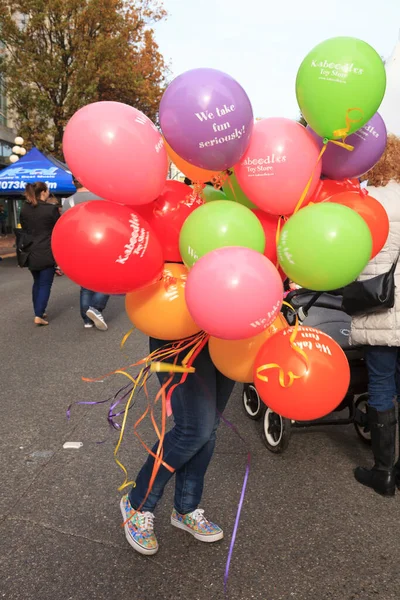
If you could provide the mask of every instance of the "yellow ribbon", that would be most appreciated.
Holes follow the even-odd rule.
[[[333,132],[333,138],[343,138],[343,142],[348,135],[350,131],[352,124],[360,122],[363,118],[364,114],[363,110],[360,108],[351,108],[346,111],[345,121],[346,119],[346,127],[344,128],[338,129]],[[348,114],[353,111],[358,111],[362,115],[357,119],[351,119]]]
[[[271,369],[279,369],[279,383],[284,389],[292,386],[295,380],[301,379],[304,375],[308,373],[309,367],[309,360],[307,355],[302,348],[298,347],[295,343],[299,327],[299,321],[296,314],[296,321],[294,329],[290,336],[289,341],[292,350],[299,354],[304,361],[306,368],[305,372],[301,375],[297,375],[290,371],[287,373],[288,381],[289,382],[285,383],[285,373],[282,367],[276,363],[271,363],[259,366],[256,372],[257,377],[262,381],[268,383],[269,380],[267,376],[261,374],[263,371]],[[290,304],[284,302],[282,303],[291,308]]]

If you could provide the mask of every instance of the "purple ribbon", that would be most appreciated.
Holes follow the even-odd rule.
[[[247,454],[247,461],[245,473],[241,492],[237,512],[236,514],[234,527],[230,544],[226,564],[224,578],[224,593],[227,598],[227,587],[229,575],[230,565],[236,540],[237,532],[240,520],[241,512],[243,505],[250,470],[251,456],[250,451]],[[230,427],[243,443],[247,444],[237,429],[236,426],[231,423],[219,412],[220,417],[225,424]]]

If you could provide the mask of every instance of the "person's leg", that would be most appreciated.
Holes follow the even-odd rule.
[[[206,397],[210,398],[212,388],[216,384],[216,395],[214,423],[210,437],[200,450],[176,472],[176,481],[174,507],[177,512],[182,515],[195,511],[198,507],[201,501],[203,491],[205,475],[214,452],[216,441],[216,433],[220,420],[218,415],[223,413],[234,386],[235,382],[222,375],[213,364],[208,351],[208,346],[203,351],[201,370],[197,365],[195,377],[198,383],[198,390]]]
[[[355,476],[358,482],[371,488],[383,495],[393,495],[395,490],[395,482],[394,471],[396,420],[394,401],[396,394],[396,379],[398,356],[398,349],[394,347],[370,346],[366,348],[366,360],[369,377],[369,385],[368,416],[371,432],[372,449],[375,461],[373,468],[369,469],[358,467],[355,471]]]
[[[100,312],[103,312],[107,305],[110,296],[102,293],[94,292],[93,294],[91,306]]]
[[[109,298],[109,296],[101,293],[93,292],[90,306],[86,312],[86,317],[90,319],[94,324],[96,328],[102,331],[107,331],[108,327],[103,316],[102,312],[106,306]]]
[[[196,376],[190,373],[185,382],[177,387],[174,391],[171,399],[175,426],[165,435],[163,447],[164,451],[163,460],[176,471],[180,469],[208,443],[215,427],[216,415],[216,372],[210,364],[208,351],[206,347],[195,360]],[[148,489],[154,463],[154,459],[149,455],[148,459],[136,478],[136,486],[132,488],[129,497],[131,505],[136,509],[141,506]],[[167,468],[161,465],[151,492],[140,510],[153,512],[163,493],[166,484],[173,475]],[[151,352],[167,343],[151,339]],[[209,393],[206,393],[198,381],[198,375],[207,381]],[[165,374],[159,374],[160,382],[165,380]],[[174,383],[180,380],[181,375],[175,375]],[[199,478],[203,478],[205,474],[200,474]],[[153,452],[158,447],[156,443]]]
[[[37,291],[35,301],[35,316],[42,319],[48,303],[54,278],[55,271],[54,266],[50,268],[44,269],[38,272],[37,286]]]
[[[36,311],[35,311],[37,295],[38,293],[39,283],[39,279],[40,271],[32,270],[31,269],[32,278],[33,276],[32,295],[32,300],[34,312],[34,313],[36,317]]]
[[[84,323],[88,325],[92,325],[92,320],[87,317],[86,313],[91,305],[92,299],[94,292],[85,288],[81,287],[80,292],[80,313]]]

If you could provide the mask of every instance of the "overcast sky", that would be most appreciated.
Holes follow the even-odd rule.
[[[156,39],[165,58],[169,62],[173,76],[196,67],[212,67],[226,72],[239,81],[249,95],[256,117],[282,116],[296,119],[299,113],[294,88],[297,70],[304,56],[317,44],[327,38],[342,35],[358,37],[371,44],[381,56],[389,57],[399,37],[400,21],[400,0],[279,0],[181,0],[164,0],[164,5],[169,14],[167,20],[156,25]]]

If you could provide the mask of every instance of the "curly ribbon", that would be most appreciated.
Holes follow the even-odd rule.
[[[208,341],[209,337],[205,332],[200,333],[180,341],[170,343],[151,353],[146,357],[126,367],[118,369],[98,378],[81,378],[88,382],[100,381],[112,375],[119,374],[128,378],[131,383],[129,392],[124,397],[129,396],[124,409],[115,414],[114,409],[121,400],[115,401],[109,411],[108,420],[115,429],[119,429],[119,438],[114,451],[114,460],[124,475],[124,480],[117,490],[121,491],[131,485],[135,485],[134,481],[129,481],[127,470],[118,458],[118,454],[124,437],[129,410],[132,406],[134,395],[138,388],[143,388],[148,401],[146,410],[136,422],[133,428],[135,434],[144,448],[154,459],[153,469],[146,495],[141,505],[137,510],[141,510],[151,491],[159,469],[163,466],[173,473],[174,469],[163,461],[163,448],[166,429],[167,415],[172,414],[171,407],[171,399],[173,391],[177,385],[184,382],[190,372],[194,374],[195,370],[192,365],[196,357]],[[157,449],[155,453],[145,444],[137,430],[139,426],[149,414],[158,439]],[[155,372],[166,372],[170,375],[157,394],[153,404],[150,402],[147,390],[147,383],[150,375]],[[162,411],[161,422],[161,428],[157,425],[154,414],[154,407],[160,398]],[[126,371],[133,367],[141,367],[139,374],[135,378]],[[176,385],[171,385],[174,377],[174,373],[183,374],[181,379]],[[187,352],[182,361],[182,365],[177,364],[178,358],[183,352]],[[114,418],[123,415],[122,425],[115,423]],[[123,337],[121,345],[124,345],[132,331]],[[173,363],[163,362],[169,359],[173,359]]]
[[[304,362],[306,367],[305,373],[297,375],[290,371],[287,374],[288,380],[286,384],[285,379],[286,375],[282,367],[276,363],[271,363],[259,366],[256,371],[256,375],[262,382],[269,382],[268,376],[262,374],[262,372],[271,369],[279,369],[279,383],[284,389],[292,386],[295,380],[300,379],[306,374],[308,373],[309,367],[309,360],[307,355],[302,348],[298,347],[295,343],[299,327],[299,320],[296,314],[296,322],[289,339],[289,343],[293,351],[300,355]],[[287,302],[282,303],[292,308]]]
[[[212,183],[214,188],[218,190],[220,190],[223,186],[225,182],[229,179],[229,174],[225,171],[219,173],[213,177],[212,176],[211,183]]]
[[[327,148],[328,143],[331,143],[341,147],[349,151],[354,151],[354,146],[345,143],[345,139],[349,132],[353,123],[357,123],[363,119],[363,111],[359,108],[351,108],[346,111],[345,120],[346,118],[346,127],[333,132],[333,137],[341,137],[343,141],[340,141],[333,139],[324,138],[323,142],[323,146],[319,155],[313,171],[299,200],[293,213],[294,215],[299,211],[303,204],[310,189],[311,184],[315,174],[315,172]],[[352,111],[359,111],[362,115],[357,119],[350,119],[349,114]]]
[[[333,138],[343,138],[343,142],[348,135],[350,131],[352,124],[359,123],[363,119],[364,113],[362,109],[358,107],[354,108],[347,109],[345,118],[346,122],[346,127],[333,131]],[[357,119],[350,119],[349,114],[353,111],[358,111],[361,116]]]

